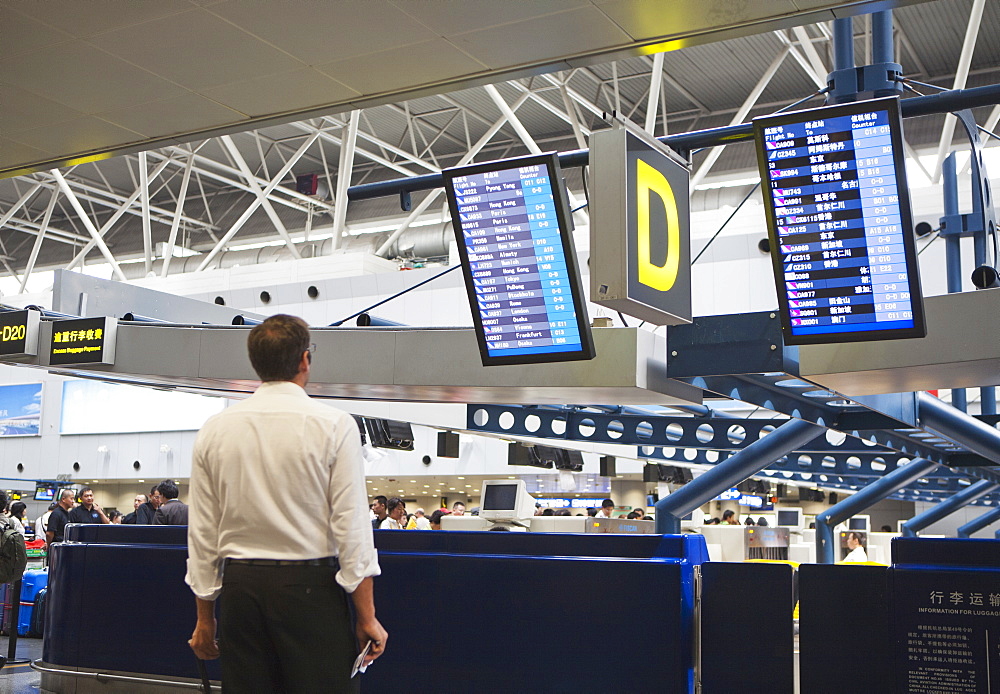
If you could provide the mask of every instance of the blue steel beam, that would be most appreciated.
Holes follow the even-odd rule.
[[[817,562],[831,564],[835,562],[834,539],[833,529],[835,525],[858,513],[938,468],[938,464],[930,460],[917,458],[906,465],[898,468],[876,481],[869,484],[859,492],[848,497],[843,501],[829,508],[816,516]]]
[[[912,518],[902,525],[902,534],[907,537],[915,537],[919,531],[944,518],[973,501],[997,489],[1000,485],[989,480],[981,480],[964,490],[920,514]]]
[[[786,455],[817,436],[821,430],[814,424],[801,420],[789,420],[775,431],[756,441],[671,494],[659,500],[655,506],[656,532],[664,534],[676,534],[680,532],[680,519],[703,504],[755,474],[779,457]]]
[[[957,538],[970,538],[976,532],[987,527],[1000,519],[1000,508],[995,508],[961,526],[957,530]]]
[[[918,409],[920,422],[924,427],[947,438],[996,464],[1000,464],[1000,431],[971,416],[966,414],[930,395],[921,393],[918,397]]]

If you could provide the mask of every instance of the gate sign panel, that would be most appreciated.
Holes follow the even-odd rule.
[[[40,315],[38,311],[25,310],[0,312],[0,356],[32,356],[37,354],[38,340],[38,331],[40,320]]]
[[[48,349],[48,366],[98,364],[113,365],[115,358],[117,319],[113,317],[98,317],[52,321],[52,333]]]
[[[591,301],[657,325],[673,325],[691,322],[689,168],[677,154],[629,123],[615,120],[611,129],[593,134],[590,141]]]

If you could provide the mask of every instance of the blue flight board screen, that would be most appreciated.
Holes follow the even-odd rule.
[[[487,366],[587,359],[595,355],[571,232],[570,216],[558,160],[553,153],[450,169],[443,172],[483,363]]]
[[[922,337],[926,334],[917,260],[904,162],[898,98],[885,98],[757,118],[753,123],[785,342],[792,345]]]

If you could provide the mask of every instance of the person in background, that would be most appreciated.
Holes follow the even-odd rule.
[[[31,535],[35,532],[32,524],[25,519],[26,511],[26,504],[20,501],[16,501],[10,507],[10,517],[16,529],[23,535]],[[32,539],[30,536],[26,539]]]
[[[761,527],[767,527],[768,525],[767,519],[763,517],[759,517],[758,522],[757,520],[757,525]]]
[[[164,500],[157,510],[153,521],[153,525],[188,525],[189,510],[187,505],[178,499],[179,492],[175,481],[167,479],[161,482],[156,489]]]
[[[156,511],[162,501],[162,498],[159,493],[157,486],[153,486],[150,491],[147,501],[141,504],[135,511],[136,515],[135,524],[152,525],[154,520]]]
[[[744,523],[745,526],[751,526],[755,525],[755,524],[752,518],[748,516],[745,520]],[[736,525],[740,525],[737,521]]]
[[[69,522],[73,523],[88,524],[108,524],[110,521],[101,506],[95,502],[93,490],[87,486],[81,489],[79,496],[80,504],[74,508],[69,513]]]
[[[719,525],[721,522],[719,518],[717,517],[713,517],[706,521],[705,521],[704,525]]]
[[[892,531],[891,527],[888,525],[885,525],[881,526],[880,532],[884,532],[891,533]]]
[[[542,512],[541,516],[554,516],[555,514],[554,510],[551,508],[545,508]]]
[[[107,516],[112,524],[121,524],[123,521],[123,515],[119,510],[114,509],[107,512]]]
[[[425,515],[423,508],[417,508],[410,518],[405,529],[414,529],[427,530],[431,529],[429,520]]]
[[[606,518],[611,518],[615,503],[610,499],[604,499],[601,505],[601,509],[597,511],[595,518],[599,519]]]
[[[542,515],[542,506],[540,502],[536,502],[535,505],[534,515],[537,516]]]
[[[867,562],[868,558],[860,536],[857,532],[849,532],[847,538],[847,546],[850,551],[842,562],[849,563]]]
[[[75,491],[71,489],[62,489],[59,494],[59,500],[57,506],[52,512],[49,518],[46,528],[46,537],[47,545],[63,541],[65,527],[70,521],[70,512],[74,506]]]
[[[464,516],[466,509],[465,503],[458,501],[453,504],[451,514],[458,516]]]
[[[637,513],[633,510],[626,515],[626,519],[629,520],[639,520],[640,518],[639,514]]]
[[[49,519],[54,509],[58,507],[58,502],[51,502],[47,511],[38,518],[35,522],[35,534],[36,538],[43,539],[45,538]]]
[[[387,517],[387,497],[380,495],[374,498],[371,508],[371,511],[374,515],[372,522],[373,531],[380,528],[382,523]]]
[[[637,514],[637,519],[644,519],[646,514],[644,509],[641,507],[634,507],[633,512]]]
[[[148,501],[147,496],[143,494],[137,494],[135,497],[133,502],[134,510],[123,517],[121,522],[125,524],[137,524],[137,515],[140,508],[142,506]]]
[[[560,508],[555,511],[554,515],[557,516],[570,516],[571,514],[569,509],[567,508]]]
[[[734,510],[728,509],[723,514],[721,520],[721,525],[740,525],[739,521],[736,519]]]
[[[381,524],[380,529],[386,530],[404,529],[403,520],[406,514],[405,504],[398,496],[388,499],[386,508],[388,513],[387,517]]]
[[[451,513],[446,509],[437,509],[431,514],[430,521],[430,526],[431,530],[441,530],[441,518]]]
[[[587,516],[592,518],[597,516],[597,509],[593,507],[589,507],[585,510],[587,511]]]

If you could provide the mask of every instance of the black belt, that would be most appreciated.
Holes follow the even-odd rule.
[[[296,560],[251,559],[228,559],[226,563],[231,564],[257,566],[322,566],[339,567],[339,562],[337,557],[327,557],[318,559]]]

